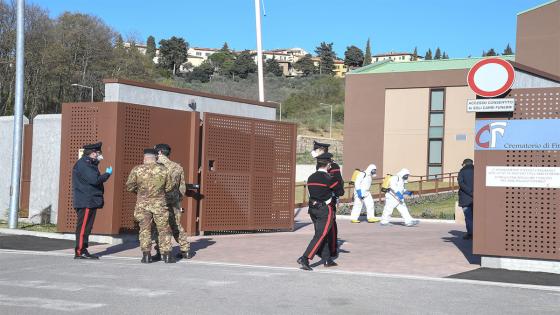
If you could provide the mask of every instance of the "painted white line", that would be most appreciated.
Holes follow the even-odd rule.
[[[369,272],[315,269],[311,272],[305,272],[296,267],[288,267],[232,263],[194,260],[185,261],[181,259],[177,264],[189,264],[205,266],[216,266],[238,268],[247,268],[284,271],[299,272],[304,272],[307,274],[327,274],[353,276],[363,276],[370,277],[394,279],[415,280],[437,282],[478,285],[509,288],[514,288],[543,291],[560,292],[560,286],[549,286],[522,284],[496,282],[488,281],[474,280],[451,278],[442,278],[426,276]],[[46,252],[20,251],[0,249],[0,253],[31,255],[58,256],[74,256],[71,254]],[[129,261],[133,260],[137,261],[139,257],[125,257],[108,255],[103,257],[103,260]],[[94,264],[100,262],[96,261]]]
[[[66,300],[42,298],[22,297],[17,297],[0,294],[0,306],[12,306],[20,308],[35,308],[68,312],[84,311],[102,307],[107,304],[95,303],[84,303]]]

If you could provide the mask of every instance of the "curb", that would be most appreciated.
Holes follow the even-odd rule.
[[[29,231],[18,229],[14,229],[0,228],[0,234],[11,235],[22,235],[55,239],[68,240],[75,241],[75,235],[70,233],[61,233],[43,232]],[[113,245],[118,245],[126,243],[137,242],[137,235],[122,235],[118,236],[100,235],[90,235],[89,240],[91,242]]]

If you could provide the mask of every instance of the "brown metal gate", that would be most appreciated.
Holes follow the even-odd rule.
[[[58,227],[59,232],[71,232],[75,229],[76,215],[72,205],[71,175],[73,166],[77,159],[79,150],[84,144],[102,141],[104,159],[99,166],[101,171],[111,164],[114,169],[114,173],[105,185],[105,207],[97,212],[96,221],[93,228],[93,234],[115,234],[134,231],[133,212],[137,196],[125,190],[125,183],[132,168],[142,163],[143,157],[143,149],[159,143],[168,143],[172,148],[171,158],[183,166],[187,182],[195,184],[198,180],[198,170],[200,117],[198,113],[158,108],[131,104],[106,102],[108,103],[84,103],[62,104],[62,133]],[[183,225],[191,235],[196,234],[196,201],[191,198],[184,198],[183,207],[188,211],[183,217]]]
[[[201,188],[203,197],[200,210],[200,231],[265,230],[293,230],[296,141],[296,124],[246,118],[217,114],[205,113],[203,121],[203,147]]]
[[[560,189],[532,188],[509,188],[486,187],[486,165],[498,166],[559,167],[560,151],[527,151],[475,151],[474,253],[483,255],[549,259],[560,260]],[[537,89],[522,89],[512,90],[508,96],[515,99],[515,113],[477,113],[477,119],[506,119],[510,120],[529,119],[560,119],[560,88],[541,88]]]

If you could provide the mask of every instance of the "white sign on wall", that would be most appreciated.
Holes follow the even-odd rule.
[[[467,112],[513,112],[515,109],[515,100],[512,98],[505,98],[501,99],[485,99],[467,100]]]
[[[486,166],[486,187],[513,187],[536,188],[560,188],[560,167],[516,167],[494,166]]]

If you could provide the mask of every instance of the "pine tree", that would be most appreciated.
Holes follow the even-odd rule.
[[[443,53],[442,59],[449,59],[449,57],[445,51]]]
[[[412,61],[414,61],[418,60],[418,56],[417,47],[415,47],[413,53],[412,57]]]
[[[504,55],[513,55],[514,53],[511,47],[510,48],[510,44],[508,43],[506,48],[504,49],[503,54]]]
[[[147,39],[146,46],[147,46],[146,50],[146,54],[152,61],[156,56],[156,46],[155,39],[154,37],[150,35]]]
[[[362,66],[364,62],[364,55],[361,49],[357,47],[352,45],[353,46],[348,46],[346,51],[345,52],[345,58],[344,62],[346,66],[354,68]]]
[[[441,51],[439,47],[437,47],[435,53],[434,59],[441,59],[442,57]]]
[[[230,50],[229,51],[229,47],[227,43],[228,42],[224,42],[223,47],[222,45],[221,51],[225,52],[229,52]]]
[[[482,56],[482,57],[486,57],[487,55],[486,51],[484,50],[483,49]]]
[[[368,38],[366,45],[365,54],[364,58],[363,65],[364,66],[368,65],[372,63],[372,57],[370,43],[370,39]]]
[[[497,54],[492,47],[486,54],[486,56],[496,56]]]
[[[431,49],[428,49],[428,50],[425,55],[425,58],[423,59],[428,60],[432,60],[432,53]]]
[[[316,47],[315,52],[320,59],[319,70],[321,74],[326,74],[333,75],[334,63],[336,59],[336,54],[333,49],[333,43],[321,42],[319,46]]]

